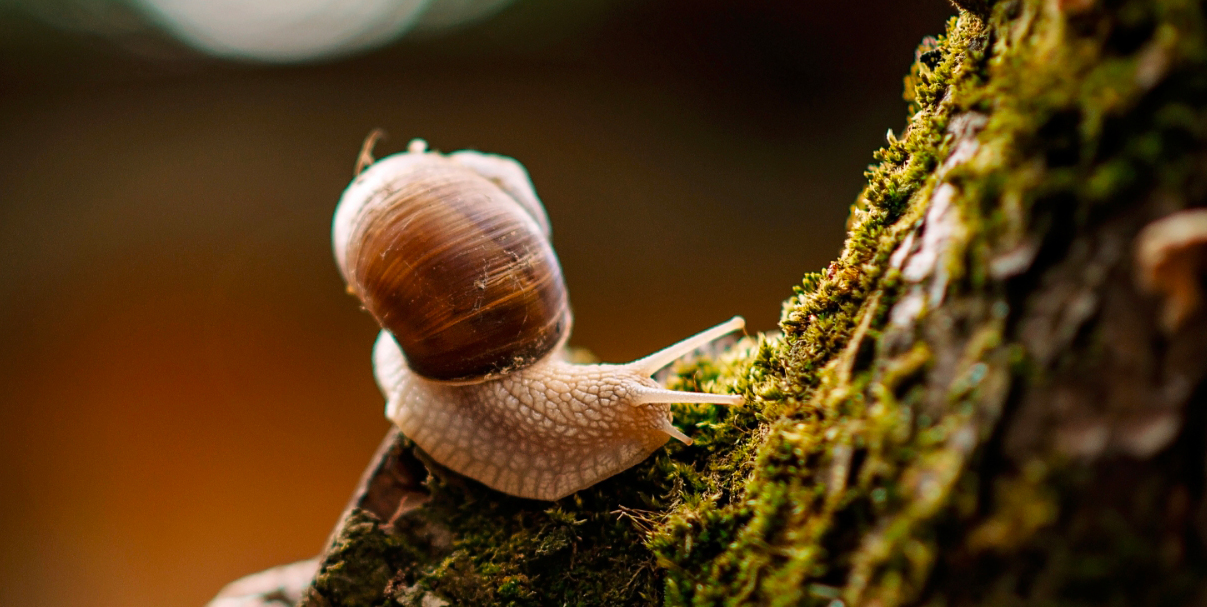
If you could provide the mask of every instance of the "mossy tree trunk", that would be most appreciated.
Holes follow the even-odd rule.
[[[784,309],[783,336],[743,340],[723,354],[679,366],[669,381],[683,388],[742,391],[750,403],[737,411],[687,405],[675,409],[676,422],[698,441],[691,447],[671,445],[634,469],[554,504],[513,499],[444,473],[425,483],[404,438],[392,443],[393,499],[349,509],[304,605],[621,604],[945,605],[1043,603],[1145,605],[1207,603],[1207,319],[1195,299],[1203,285],[1203,240],[1190,217],[1207,202],[1207,22],[1202,4],[1188,0],[1011,0],[966,2],[944,37],[924,42],[906,86],[913,114],[905,131],[882,150],[854,209],[844,252],[824,272],[808,275]]]

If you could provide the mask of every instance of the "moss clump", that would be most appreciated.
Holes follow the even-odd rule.
[[[771,423],[744,489],[733,501],[673,509],[648,543],[668,570],[668,604],[904,604],[922,601],[1012,604],[1020,600],[1076,601],[1084,597],[1120,605],[1188,600],[1205,568],[1200,554],[1162,562],[1158,508],[1083,499],[1116,483],[1110,450],[1094,453],[1103,460],[1071,459],[1059,436],[1043,443],[1045,427],[1006,417],[1023,409],[1051,410],[1050,385],[1072,375],[1092,376],[1121,363],[1101,354],[1111,348],[1111,335],[1092,332],[1100,301],[1132,296],[1122,248],[1143,224],[1142,218],[1176,209],[1201,191],[1207,76],[1201,5],[1186,1],[1049,2],[999,1],[986,22],[966,12],[951,22],[946,37],[924,41],[906,87],[913,115],[905,135],[880,151],[853,215],[844,255],[821,275],[810,275],[784,309],[784,342],[751,385]],[[1153,462],[1141,496],[1156,505],[1186,489],[1179,477],[1156,474],[1162,462]],[[1121,377],[1131,397],[1119,406],[1139,407],[1155,393],[1134,387],[1143,377]],[[1119,322],[1149,322],[1140,311],[1113,309]],[[1145,324],[1134,347],[1145,352],[1154,337]],[[1165,192],[1164,203],[1151,202],[1152,192]]]
[[[675,418],[697,444],[669,446],[622,475],[552,504],[514,499],[452,477],[431,483],[432,501],[386,533],[364,512],[330,553],[309,604],[372,605],[491,604],[524,605],[658,604],[1014,604],[1018,602],[1156,604],[1185,602],[1207,573],[1202,550],[1187,549],[1190,512],[1203,506],[1203,433],[1187,430],[1141,457],[1135,445],[1152,445],[1152,439],[1119,423],[1113,393],[1132,415],[1170,390],[1152,377],[1161,362],[1144,358],[1160,336],[1130,285],[1126,246],[1146,220],[1207,198],[1207,24],[1200,4],[1186,0],[1010,0],[956,3],[971,10],[950,21],[945,36],[924,41],[905,87],[912,115],[903,134],[878,151],[852,215],[843,254],[822,272],[807,275],[784,306],[781,337],[744,340],[724,355],[677,367],[668,382],[687,390],[733,390],[747,395],[746,407],[675,406]],[[1207,371],[1206,354],[1182,357],[1171,372],[1195,385]],[[1086,425],[1107,432],[1103,443],[1068,438]],[[1050,413],[1073,394],[1076,415],[1054,420]],[[1191,394],[1184,390],[1160,407],[1182,407]],[[1207,427],[1201,413],[1186,428]]]
[[[430,502],[399,520],[389,533],[372,514],[358,509],[354,525],[336,541],[304,605],[431,605],[444,601],[454,604],[542,605],[653,604],[661,603],[663,574],[643,542],[667,510],[688,494],[703,500],[704,476],[738,478],[746,472],[734,469],[724,454],[742,448],[740,437],[752,434],[761,422],[756,410],[687,405],[674,406],[675,422],[697,441],[690,447],[672,443],[638,466],[593,487],[553,503],[512,498],[453,475],[432,477]],[[715,391],[745,390],[749,360],[771,346],[754,338],[745,338],[723,355],[676,366],[668,383],[683,389]],[[359,570],[362,559],[374,563],[372,572]]]
[[[667,604],[827,602],[850,595],[839,588],[853,565],[856,527],[910,500],[893,474],[941,440],[942,428],[902,451],[895,448],[914,439],[908,406],[900,406],[894,395],[904,396],[911,379],[930,363],[930,352],[922,343],[875,374],[867,368],[889,308],[900,292],[899,272],[890,269],[889,258],[922,218],[935,185],[935,170],[956,140],[947,134],[947,125],[958,108],[956,91],[977,86],[988,36],[981,21],[967,15],[950,22],[946,37],[925,40],[907,84],[913,116],[905,133],[874,155],[878,163],[867,172],[868,185],[852,211],[849,236],[841,257],[822,273],[808,275],[785,306],[782,321],[784,335],[777,347],[753,363],[749,384],[769,423],[765,438],[734,456],[755,457],[735,499],[683,506],[669,512],[649,544],[668,571]],[[921,568],[934,559],[924,543],[911,542],[907,561]],[[951,465],[936,458],[935,467],[952,477]],[[893,535],[909,530],[912,521],[901,520]],[[734,483],[734,479],[717,478],[715,484]],[[878,551],[894,550],[886,541]]]

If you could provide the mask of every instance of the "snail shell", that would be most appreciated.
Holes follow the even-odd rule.
[[[522,497],[553,500],[592,485],[640,462],[673,437],[688,444],[692,441],[671,423],[670,402],[741,404],[741,396],[680,392],[663,389],[649,376],[676,359],[745,325],[738,317],[637,361],[621,365],[580,365],[567,362],[560,353],[572,324],[561,269],[548,241],[549,223],[524,169],[511,158],[461,151],[447,156],[428,152],[418,139],[405,152],[375,162],[348,186],[335,213],[333,237],[336,259],[349,288],[383,327],[373,351],[375,377],[387,400],[386,415],[437,463],[500,491]]]
[[[349,287],[381,325],[399,341],[411,370],[430,379],[461,382],[489,379],[530,365],[562,344],[568,336],[571,322],[568,299],[560,266],[549,241],[548,221],[533,192],[526,197],[522,187],[509,193],[480,171],[497,165],[505,176],[506,163],[512,164],[527,182],[526,172],[513,161],[466,151],[448,156],[427,152],[421,142],[408,152],[383,159],[358,176],[342,197],[334,222],[333,237],[337,263]]]

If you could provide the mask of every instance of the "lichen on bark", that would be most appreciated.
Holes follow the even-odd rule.
[[[912,115],[906,129],[880,150],[852,212],[843,254],[822,272],[808,274],[784,306],[780,336],[743,339],[726,353],[677,366],[668,381],[676,388],[741,391],[749,403],[740,409],[676,405],[675,419],[697,442],[688,448],[674,443],[626,473],[552,504],[510,498],[447,474],[432,477],[429,502],[391,522],[359,509],[351,512],[304,603],[314,605],[508,604],[513,605],[672,604],[883,605],[928,604],[1180,604],[1207,597],[1205,466],[1207,321],[1200,312],[1169,333],[1160,323],[1159,301],[1140,292],[1133,278],[1133,241],[1146,223],[1207,201],[1207,28],[1201,3],[1185,0],[1012,0],[968,3],[943,36],[922,42],[905,88]]]

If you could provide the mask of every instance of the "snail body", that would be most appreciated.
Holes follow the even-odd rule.
[[[562,355],[572,322],[561,269],[549,241],[549,222],[523,167],[509,158],[473,152],[429,153],[421,140],[414,140],[406,152],[379,160],[360,173],[342,196],[332,225],[335,257],[349,288],[383,327],[373,350],[374,375],[387,401],[386,416],[437,463],[504,493],[549,501],[590,486],[640,462],[672,437],[690,445],[691,440],[671,424],[670,402],[741,404],[741,396],[668,391],[649,377],[678,358],[745,325],[739,317],[629,364],[571,364]]]

